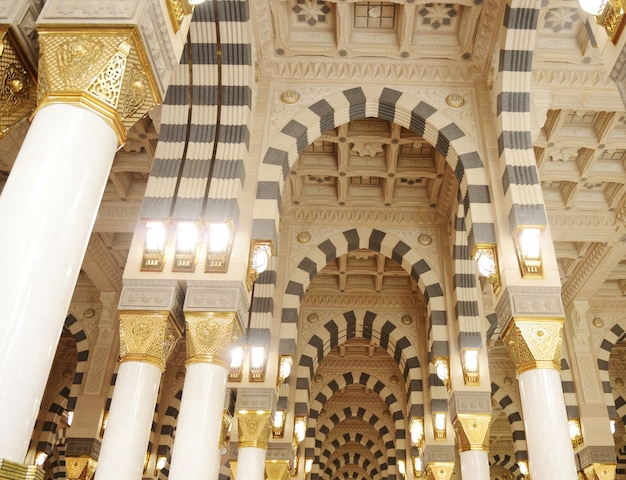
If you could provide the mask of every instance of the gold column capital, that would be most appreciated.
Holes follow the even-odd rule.
[[[88,456],[66,456],[66,472],[67,480],[90,480],[93,478],[97,464],[97,461]]]
[[[231,459],[229,460],[230,468],[230,477],[231,479],[235,479],[237,478],[236,474],[237,470],[237,460],[235,459]]]
[[[426,473],[429,480],[450,480],[454,469],[455,464],[450,462],[430,462],[427,467]]]
[[[44,470],[34,465],[25,465],[3,459],[0,459],[0,479],[7,480],[44,480]]]
[[[125,143],[127,131],[154,106],[162,101],[137,26],[86,26],[81,28],[47,25],[39,29],[40,58],[39,69],[38,109],[53,103],[73,104],[88,109],[105,120],[116,133],[120,145]]]
[[[271,425],[271,411],[265,411],[239,410],[237,413],[237,418],[239,442],[239,448],[245,448],[249,447],[267,449],[270,435]]]
[[[210,363],[229,368],[228,351],[231,343],[239,338],[242,333],[236,312],[185,312],[186,334],[187,364],[196,363]]]
[[[290,480],[291,475],[289,461],[285,460],[265,460],[265,466],[266,478],[269,480]]]
[[[562,341],[563,318],[513,317],[502,334],[506,346],[512,359],[516,366],[516,371],[518,375],[526,371],[536,369],[553,369],[560,372]]]
[[[473,450],[484,451],[488,451],[490,423],[491,421],[491,415],[487,414],[457,414],[455,423],[455,427],[459,441],[460,451],[463,452]]]
[[[616,464],[612,463],[594,463],[584,468],[583,470],[587,480],[614,480],[616,475]]]
[[[11,127],[30,115],[37,105],[37,91],[35,78],[16,41],[7,29],[0,25],[0,139],[6,134]]]
[[[120,327],[120,361],[138,361],[152,364],[158,367],[163,371],[168,358],[176,343],[181,336],[181,332],[176,328],[175,323],[171,320],[169,312],[148,312],[131,311],[119,313]]]

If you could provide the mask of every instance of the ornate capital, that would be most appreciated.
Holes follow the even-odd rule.
[[[186,332],[187,364],[200,362],[217,364],[228,368],[229,362],[227,355],[228,350],[232,342],[238,339],[242,333],[236,312],[190,312],[185,314]]]
[[[92,25],[83,29],[72,27],[42,27],[39,32],[40,47],[38,108],[53,103],[69,103],[88,109],[106,120],[116,133],[120,144],[125,143],[127,131],[154,106],[161,102],[161,97],[137,28],[122,26],[110,26],[102,29]]]
[[[614,480],[616,475],[616,463],[595,463],[583,469],[587,480]]]
[[[14,125],[31,114],[37,104],[37,92],[34,77],[11,34],[0,26],[0,139]]]
[[[120,312],[120,361],[137,361],[150,363],[164,370],[167,359],[181,335],[180,331],[176,328],[168,313],[148,312],[132,312]]]
[[[563,318],[536,318],[514,317],[509,323],[502,336],[517,370],[517,375],[532,369],[545,368],[560,371],[562,340]]]
[[[262,411],[238,410],[237,416],[239,443],[239,448],[245,448],[249,447],[267,449],[270,435],[271,419],[271,411]]]
[[[228,410],[224,410],[222,417],[221,427],[220,434],[220,441],[219,445],[221,449],[226,447],[233,420],[233,416],[231,414]]]
[[[448,462],[436,462],[432,463],[429,463],[426,473],[429,480],[449,480],[453,474],[455,464]]]
[[[8,480],[44,480],[44,472],[41,468],[34,465],[25,465],[2,459],[0,459],[0,478]]]
[[[481,450],[488,451],[489,434],[491,415],[477,414],[457,414],[455,426],[459,440],[460,450],[462,452],[473,450]]]
[[[86,456],[81,456],[77,457],[71,456],[66,456],[66,470],[67,480],[92,480],[95,471],[97,463],[93,458]]]
[[[265,464],[265,468],[266,476],[268,480],[290,480],[291,475],[289,461],[283,460],[266,460]]]

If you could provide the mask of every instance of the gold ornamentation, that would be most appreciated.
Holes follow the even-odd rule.
[[[235,479],[237,478],[236,474],[237,468],[237,461],[236,459],[232,459],[229,461],[230,465],[230,473],[231,471],[230,477],[231,479]]]
[[[595,463],[584,468],[584,473],[587,479],[588,480],[614,480],[616,475],[616,464],[604,463]]]
[[[133,312],[120,312],[119,316],[120,322],[120,361],[137,361],[150,363],[164,370],[167,359],[181,335],[169,318],[169,314],[152,312],[145,313]]]
[[[66,468],[67,480],[92,480],[95,471],[97,463],[92,457],[80,457],[68,456],[66,459]]]
[[[31,114],[35,107],[37,96],[34,78],[28,69],[27,64],[22,58],[16,44],[5,30],[0,30],[0,139],[14,125]]]
[[[237,412],[239,444],[239,448],[244,448],[249,447],[266,449],[269,441],[271,429],[271,411],[253,411],[241,410]]]
[[[510,322],[502,336],[512,359],[516,366],[518,375],[529,370],[543,368],[560,371],[562,340],[563,318],[531,318],[515,317]]]
[[[465,100],[462,95],[456,94],[451,94],[447,96],[445,100],[447,105],[453,108],[460,108],[464,106],[465,104]]]
[[[228,350],[231,344],[241,336],[241,331],[236,312],[185,312],[186,331],[187,364],[196,363],[210,363],[229,368]]]
[[[491,416],[484,414],[457,414],[457,418],[455,424],[460,445],[460,451],[463,452],[473,450],[484,451],[488,451],[489,435]]]
[[[185,16],[193,12],[193,7],[185,0],[166,0],[168,11],[173,29],[175,33],[179,31],[180,27]]]
[[[9,461],[9,460],[0,459],[0,478],[4,480],[44,480],[44,472],[41,468],[34,465],[25,465]]]
[[[289,480],[291,476],[289,462],[286,460],[265,460],[265,466],[266,478],[269,480]]]
[[[223,411],[222,419],[220,435],[220,441],[219,445],[220,449],[225,449],[230,436],[231,427],[232,427],[233,418],[231,414],[227,409]]]
[[[428,464],[427,471],[427,478],[435,480],[449,480],[451,477],[454,470],[454,463],[446,462],[432,462]]]
[[[83,107],[102,117],[115,130],[120,144],[125,143],[127,131],[155,105],[162,102],[138,29],[129,25],[114,28],[94,27],[87,30],[83,29],[58,27],[53,29],[43,28],[39,33],[40,46],[38,108],[53,103],[67,103]]]
[[[300,100],[300,95],[297,91],[293,90],[287,90],[282,93],[280,97],[281,101],[286,104],[291,105],[298,103]]]

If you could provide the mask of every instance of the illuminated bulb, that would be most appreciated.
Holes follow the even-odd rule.
[[[445,413],[436,413],[434,416],[434,426],[436,431],[442,432],[446,430],[446,417]]]
[[[312,458],[307,458],[305,461],[305,474],[311,473],[313,460]]]
[[[209,225],[209,240],[208,249],[210,253],[224,253],[227,251],[230,240],[230,228],[228,224],[224,223],[213,223]]]
[[[162,470],[166,465],[167,460],[165,456],[161,456],[157,458],[156,467],[157,470]]]
[[[414,470],[419,473],[420,472],[422,471],[422,462],[421,458],[417,457],[415,457],[414,460]]]
[[[464,362],[465,368],[468,373],[478,373],[478,350],[465,350],[463,353],[464,358]]]
[[[276,429],[281,429],[284,423],[285,419],[285,411],[281,410],[277,410],[274,415],[273,426]]]
[[[177,248],[176,248],[178,252],[191,252],[195,251],[197,243],[198,235],[198,230],[196,224],[193,222],[181,222],[178,224],[177,235]]]
[[[614,434],[615,434],[616,430],[616,421],[612,419],[610,421],[610,425],[611,433]]]
[[[490,250],[482,248],[476,251],[474,258],[477,263],[478,269],[480,274],[484,277],[490,277],[496,273],[496,268],[494,259],[493,254]]]
[[[255,246],[251,263],[251,268],[258,274],[264,272],[267,268],[271,254],[271,250],[269,245],[265,244],[260,244]]]
[[[293,359],[289,356],[283,356],[280,361],[279,372],[279,378],[282,382],[290,375]]]
[[[444,359],[437,359],[435,363],[436,373],[440,380],[444,382],[448,381],[449,376],[448,365],[446,360]]]
[[[71,426],[73,421],[74,411],[67,411],[67,422],[68,426]]]
[[[35,459],[35,464],[40,467],[43,466],[46,460],[48,455],[44,452],[37,452]]]
[[[398,460],[397,464],[398,466],[398,470],[401,475],[404,476],[406,475],[406,471],[405,462],[402,460]]]
[[[163,251],[167,237],[167,230],[163,222],[159,221],[148,221],[146,225],[146,239],[145,246],[146,250],[151,251]]]
[[[301,417],[296,419],[294,426],[294,435],[296,439],[297,442],[299,443],[303,441],[306,435],[306,423],[303,417]]]
[[[520,231],[519,238],[520,246],[522,254],[525,260],[530,259],[540,259],[540,238],[541,230],[537,228],[525,228]]]
[[[568,423],[569,431],[571,439],[574,440],[578,437],[580,436],[581,432],[580,427],[578,421],[574,420],[569,420]]]
[[[422,418],[417,418],[413,417],[411,421],[410,428],[411,439],[414,444],[418,445],[422,441],[424,434],[424,427]]]
[[[243,347],[234,347],[231,352],[231,359],[230,368],[233,370],[241,370],[243,363]]]
[[[525,476],[528,475],[528,466],[526,462],[527,461],[519,461],[518,463],[519,469],[521,474]]]
[[[265,348],[262,346],[255,346],[250,349],[250,368],[254,370],[258,370],[263,368],[265,361]]]

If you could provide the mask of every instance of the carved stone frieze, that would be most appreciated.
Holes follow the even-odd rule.
[[[241,323],[247,316],[249,302],[246,287],[244,282],[216,282],[188,281],[184,307],[185,312],[236,312],[237,316],[237,320]]]
[[[429,211],[387,210],[367,209],[336,209],[308,208],[302,207],[297,209],[285,210],[285,215],[294,223],[325,225],[344,225],[344,224],[369,226],[374,225],[385,225],[392,224],[396,226],[401,225],[435,225],[440,223],[442,219],[438,213]]]
[[[500,327],[504,328],[511,318],[518,316],[555,317],[564,316],[564,311],[561,299],[559,287],[529,287],[509,286],[504,290],[496,307],[496,311]]]

